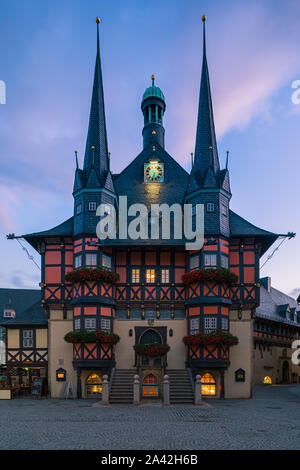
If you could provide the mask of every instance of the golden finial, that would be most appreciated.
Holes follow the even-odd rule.
[[[98,16],[96,19],[96,23],[99,24],[100,24],[100,19]]]
[[[202,17],[202,22],[205,22],[207,18],[204,14]]]
[[[151,77],[152,81],[152,86],[154,86],[155,77],[154,73]]]
[[[92,145],[91,148],[93,151],[95,148],[95,146]]]

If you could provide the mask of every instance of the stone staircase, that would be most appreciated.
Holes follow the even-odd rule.
[[[133,404],[133,390],[134,376],[137,372],[133,369],[115,369],[109,396],[109,400],[111,404]]]
[[[186,369],[170,369],[165,372],[169,376],[170,386],[170,404],[194,404],[194,394],[191,383],[189,374]]]

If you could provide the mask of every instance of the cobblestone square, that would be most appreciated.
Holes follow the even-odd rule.
[[[187,406],[166,407],[156,406],[114,406],[102,407],[94,400],[70,400],[46,399],[38,400],[27,398],[0,402],[0,449],[23,449],[34,450],[51,449],[138,450],[178,450],[227,449],[300,449],[300,385],[257,387],[252,400],[206,400],[202,407]]]

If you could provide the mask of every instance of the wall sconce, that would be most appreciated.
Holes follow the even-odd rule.
[[[66,370],[62,368],[60,368],[56,370],[56,381],[66,381]]]
[[[169,332],[169,336],[172,337],[173,337],[173,329],[170,329]]]
[[[238,309],[238,319],[241,320],[242,318],[242,309]]]

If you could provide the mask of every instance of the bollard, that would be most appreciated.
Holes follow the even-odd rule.
[[[198,374],[196,377],[195,390],[195,405],[200,405],[202,402],[201,383],[201,375]]]
[[[170,387],[169,376],[167,375],[164,376],[163,385],[163,404],[166,405],[170,405]]]
[[[103,375],[102,386],[102,399],[101,404],[104,405],[108,405],[109,403],[109,388],[108,379],[108,375]]]
[[[140,384],[139,375],[134,375],[133,393],[133,404],[135,405],[139,405],[140,401]]]

